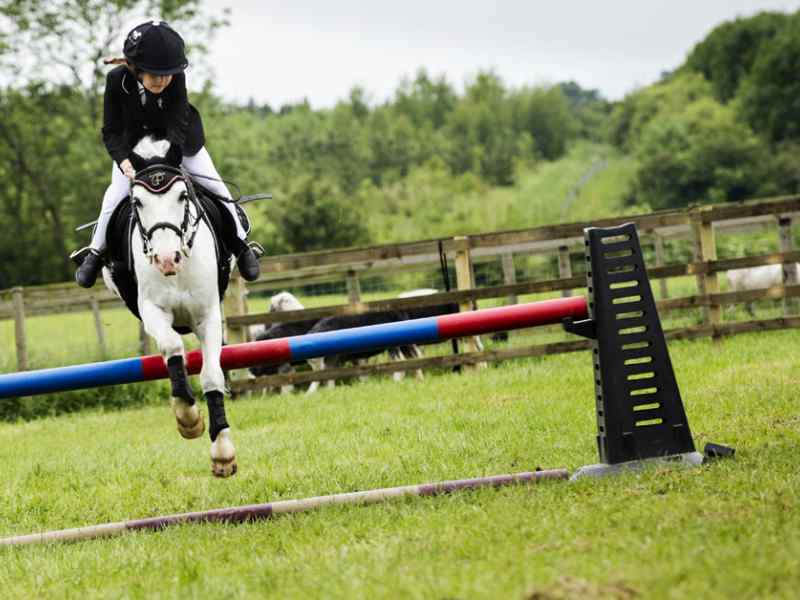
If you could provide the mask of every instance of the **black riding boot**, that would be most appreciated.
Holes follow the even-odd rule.
[[[82,288],[91,288],[95,283],[98,274],[103,266],[103,262],[101,254],[92,248],[87,254],[83,261],[76,271],[75,276],[76,281]]]
[[[246,244],[244,248],[237,256],[237,265],[240,273],[246,281],[254,281],[260,276],[260,267],[258,259],[253,249]]]

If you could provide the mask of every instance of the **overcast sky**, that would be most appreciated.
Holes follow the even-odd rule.
[[[224,3],[214,0],[213,5],[227,5],[232,9],[231,26],[219,33],[209,58],[216,75],[216,90],[228,99],[245,101],[251,98],[275,106],[308,98],[314,107],[331,106],[355,85],[364,87],[374,103],[390,97],[403,76],[411,76],[422,66],[435,75],[442,74],[459,87],[480,69],[493,69],[511,86],[574,80],[586,88],[597,88],[609,99],[617,99],[637,87],[654,82],[663,71],[679,66],[693,45],[720,22],[764,10],[793,11],[800,8],[800,0],[394,0],[230,0]]]

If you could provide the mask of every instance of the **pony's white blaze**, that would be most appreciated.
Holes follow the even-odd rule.
[[[162,194],[156,194],[139,185],[134,185],[132,190],[134,197],[139,203],[139,217],[145,231],[149,231],[151,227],[157,223],[168,223],[181,225],[186,208],[184,197],[187,189],[183,182],[176,182],[168,191]],[[183,241],[176,231],[165,228],[154,230],[150,242],[152,250],[153,265],[163,276],[175,276],[182,266]]]

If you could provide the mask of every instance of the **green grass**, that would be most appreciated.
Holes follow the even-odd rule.
[[[0,550],[0,586],[4,597],[143,597],[518,598],[614,597],[697,598],[795,597],[800,580],[800,494],[797,348],[800,332],[789,331],[731,338],[719,344],[704,341],[671,344],[672,356],[697,445],[713,440],[737,447],[736,459],[693,470],[661,469],[604,480],[479,491],[434,499],[416,499],[366,507],[336,507],[255,524],[184,526],[165,531],[90,542]],[[114,412],[92,412],[0,426],[0,536],[184,511],[545,467],[575,467],[596,461],[590,358],[581,353],[505,363],[497,368],[394,384],[385,378],[326,391],[310,398],[301,395],[247,399],[228,404],[241,471],[231,480],[213,480],[207,462],[207,440],[187,442],[179,437],[166,404]]]
[[[623,201],[635,171],[635,162],[608,145],[581,142],[573,145],[565,156],[557,161],[540,163],[530,170],[522,170],[516,184],[511,189],[494,188],[489,196],[488,203],[494,211],[499,202],[502,207],[503,199],[508,203],[511,217],[506,219],[501,228],[508,229],[537,226],[607,217],[624,213]],[[590,171],[594,174],[580,185]]]

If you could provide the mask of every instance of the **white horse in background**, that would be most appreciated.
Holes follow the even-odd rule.
[[[220,358],[223,337],[218,285],[218,263],[214,237],[208,224],[201,216],[202,211],[191,186],[179,169],[158,165],[140,171],[130,187],[134,224],[131,246],[138,291],[138,308],[146,332],[153,337],[167,365],[172,386],[171,404],[180,434],[187,439],[199,438],[205,430],[204,420],[197,406],[187,379],[184,343],[172,326],[187,327],[196,334],[201,344],[203,361],[200,380],[209,411],[212,471],[215,476],[226,477],[236,473],[237,465],[230,429],[225,417],[224,398],[225,383]],[[166,156],[169,141],[154,141],[148,137],[143,139],[133,151],[146,160]],[[104,267],[103,276],[107,286],[119,295],[108,270]]]

